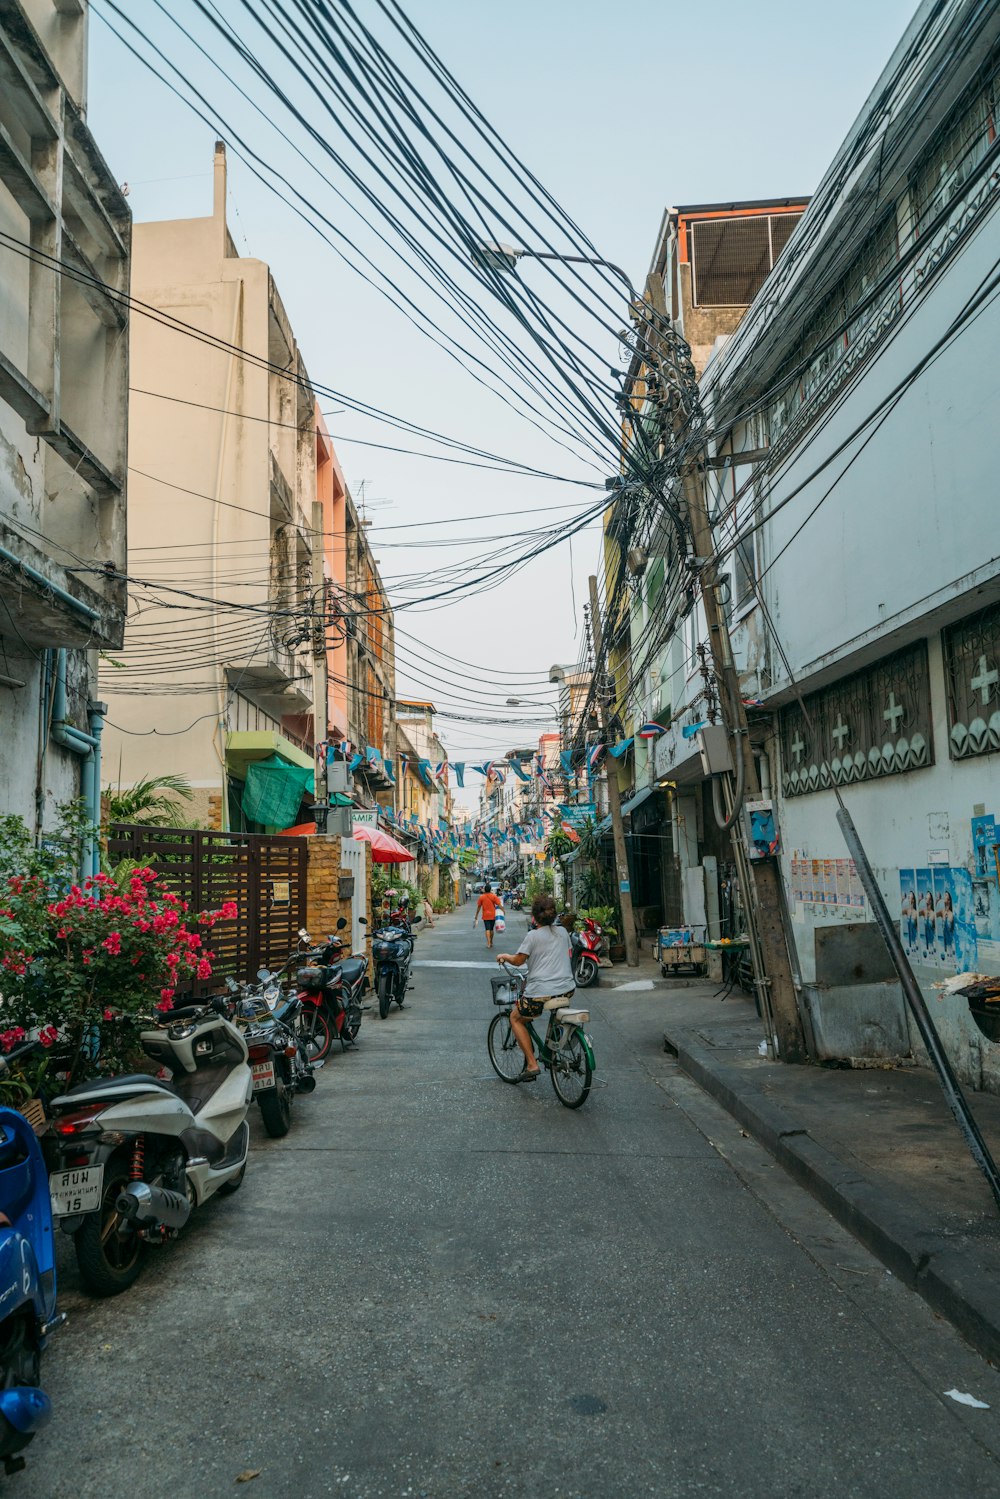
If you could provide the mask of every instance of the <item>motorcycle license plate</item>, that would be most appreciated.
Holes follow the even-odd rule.
[[[253,1083],[253,1092],[260,1091],[275,1087],[275,1076],[273,1063],[269,1062],[254,1063],[251,1067]]]
[[[82,1168],[52,1173],[49,1181],[53,1217],[73,1215],[95,1211],[100,1208],[103,1183],[104,1165]]]

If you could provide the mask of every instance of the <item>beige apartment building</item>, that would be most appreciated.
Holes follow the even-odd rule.
[[[103,709],[97,688],[97,652],[120,647],[125,613],[128,303],[131,223],[128,207],[86,124],[87,5],[57,0],[0,0],[0,814],[17,813],[38,836],[52,827],[56,804],[81,798],[92,819],[98,810]],[[95,849],[84,853],[85,873],[94,867]]]
[[[273,784],[299,787],[307,804],[311,799],[316,743],[326,740],[326,596],[322,550],[312,539],[325,529],[320,484],[327,491],[333,454],[292,329],[267,264],[237,252],[226,223],[226,148],[216,144],[213,213],[204,218],[135,225],[132,292],[159,315],[134,319],[131,348],[129,565],[131,598],[124,650],[104,657],[101,681],[110,708],[104,759],[105,785],[130,785],[142,776],[180,772],[195,789],[192,820],[215,827],[260,831],[294,824],[297,811],[269,823],[253,815],[263,772],[250,769],[265,764]]]

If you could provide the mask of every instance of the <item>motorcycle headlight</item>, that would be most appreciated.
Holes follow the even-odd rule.
[[[280,987],[276,984],[270,984],[263,990],[264,997],[272,1006],[280,997]]]

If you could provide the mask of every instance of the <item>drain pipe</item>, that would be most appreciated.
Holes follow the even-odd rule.
[[[92,703],[88,705],[90,733],[77,729],[66,721],[67,707],[67,649],[59,648],[57,655],[56,673],[51,728],[51,737],[58,745],[84,760],[81,769],[81,795],[89,823],[96,828],[100,819],[100,739],[106,707],[103,703]],[[97,848],[96,837],[92,834],[82,849],[80,872],[83,879],[96,872]]]

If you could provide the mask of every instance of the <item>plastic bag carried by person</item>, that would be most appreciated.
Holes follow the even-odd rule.
[[[505,918],[502,910],[498,909],[496,913],[494,929],[496,933],[503,933],[505,929]]]

